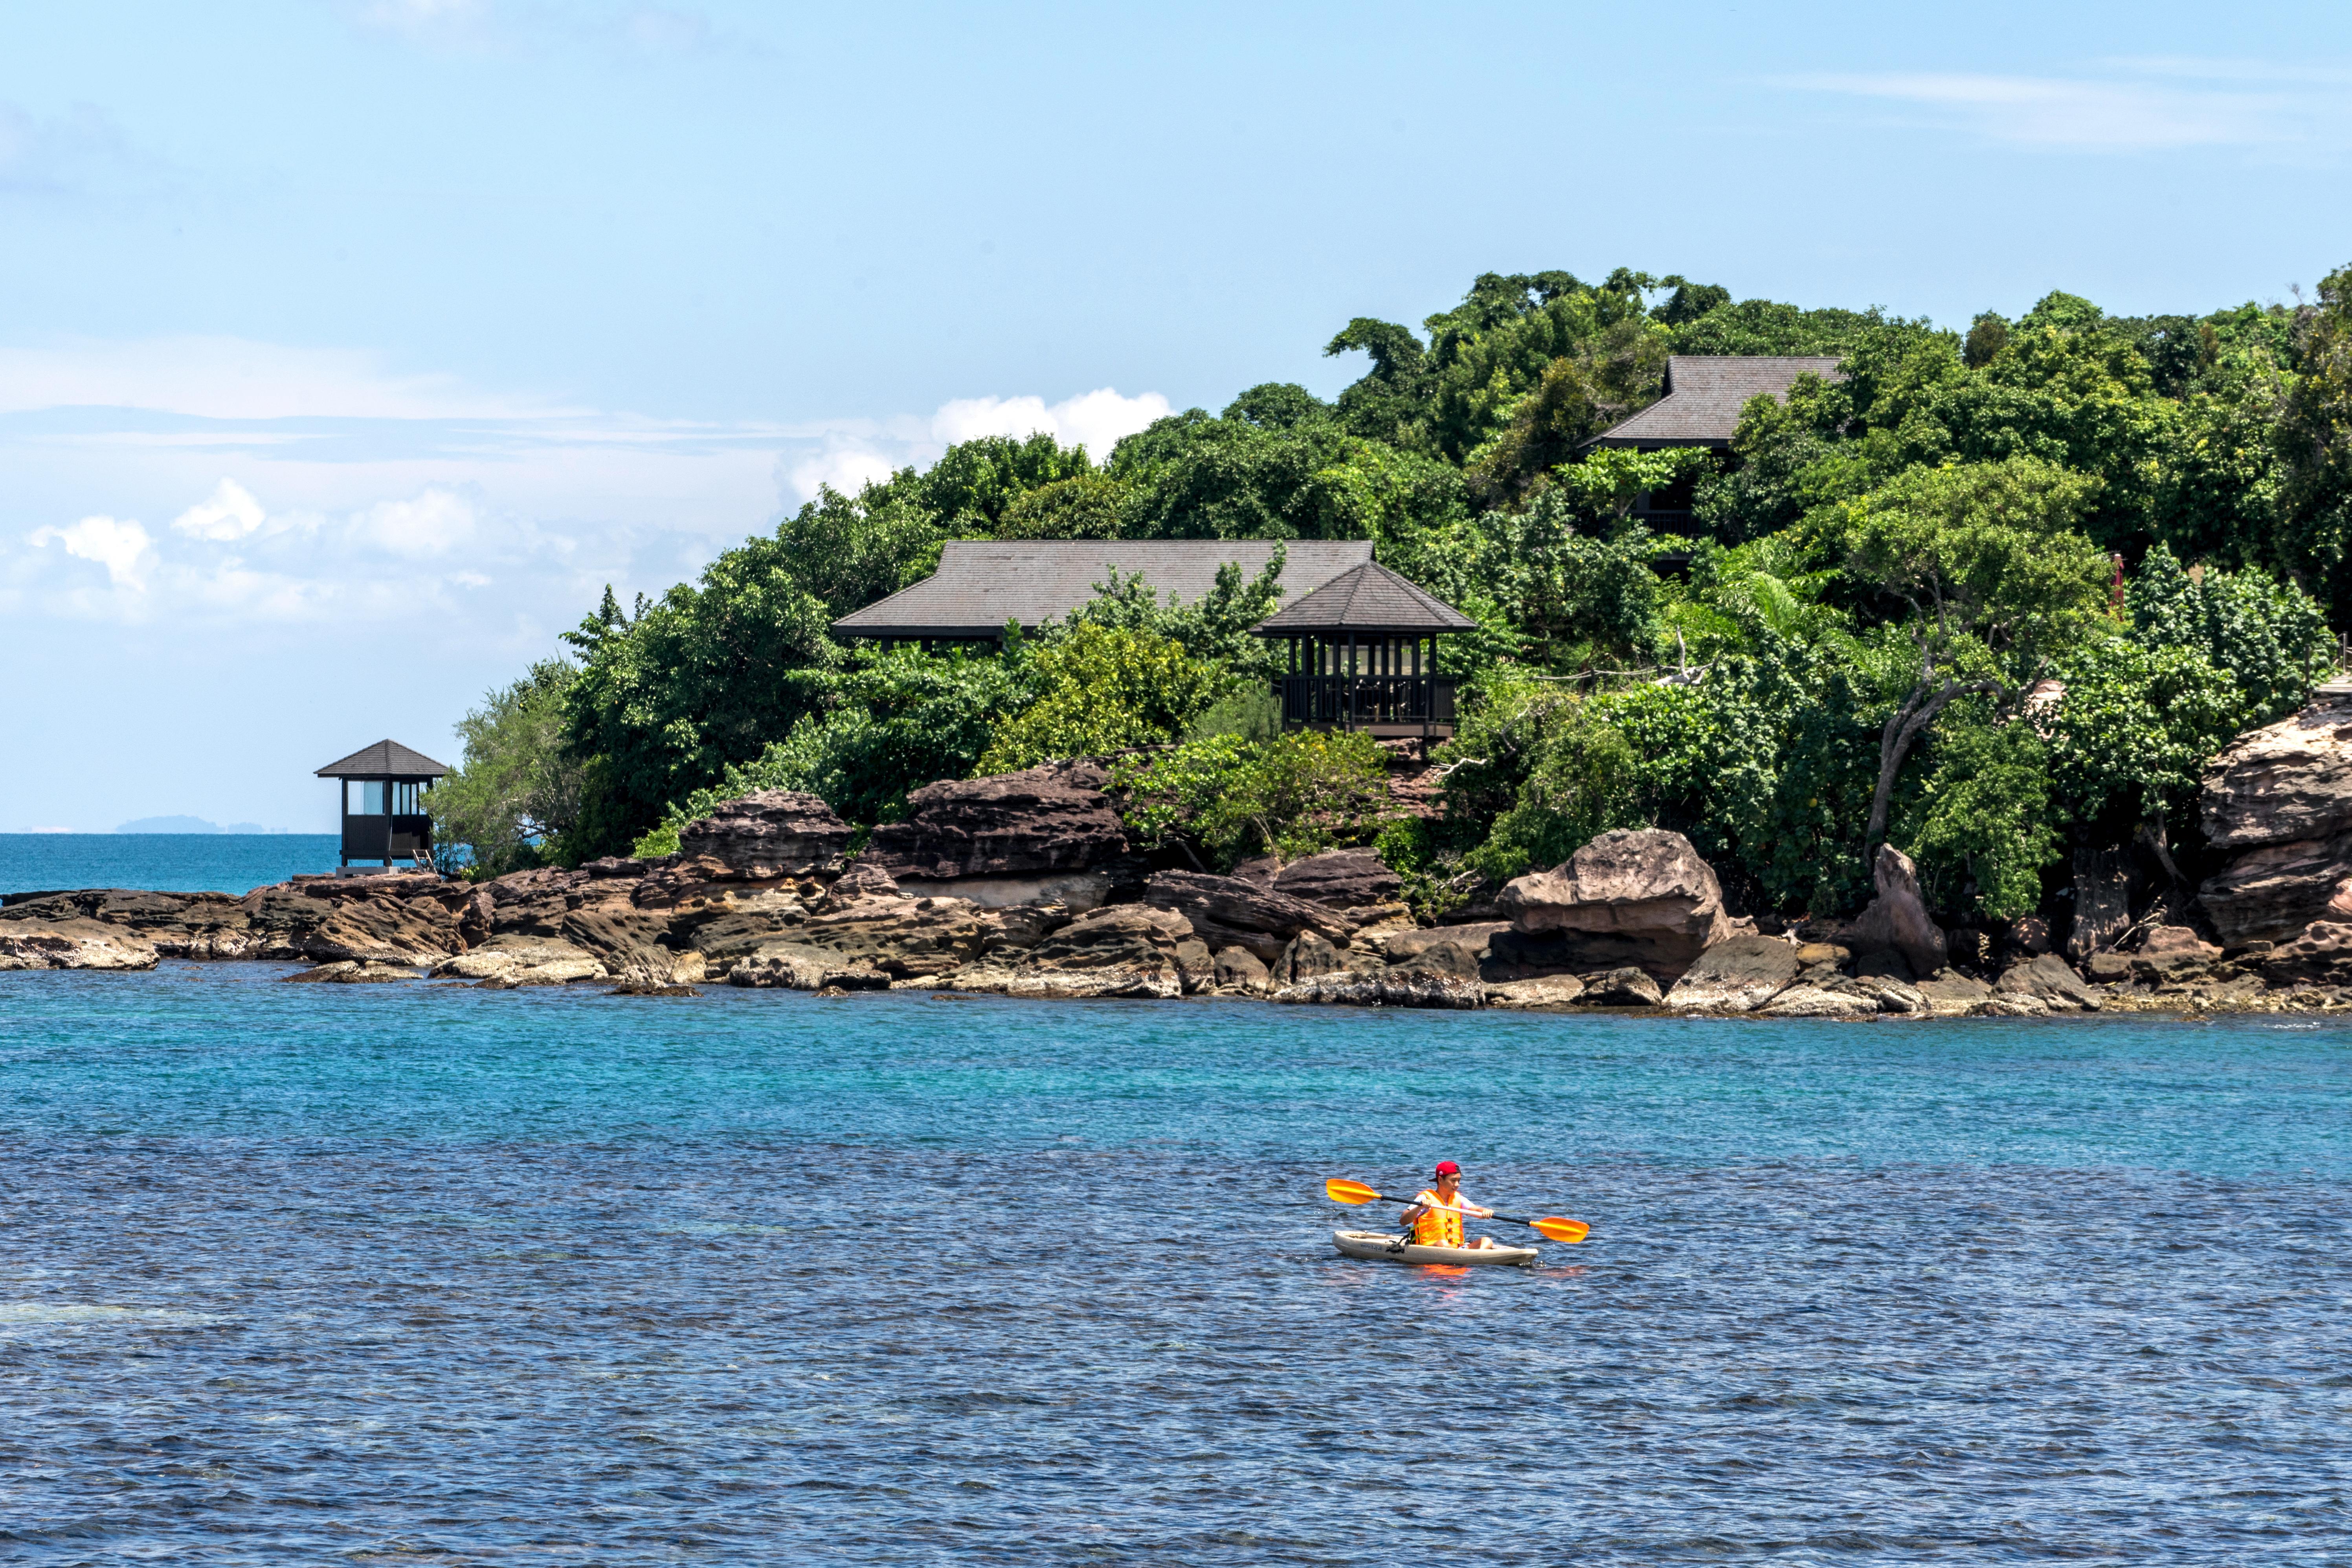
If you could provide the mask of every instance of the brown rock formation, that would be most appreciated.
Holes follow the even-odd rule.
[[[1630,829],[1602,834],[1555,870],[1516,879],[1496,901],[1521,937],[1556,933],[1568,958],[1561,967],[1600,969],[1636,964],[1662,982],[1673,983],[1711,945],[1731,933],[1716,875],[1682,835],[1657,829]],[[1503,958],[1500,937],[1489,945],[1497,959]]]
[[[907,819],[877,827],[860,860],[888,871],[903,885],[914,879],[948,880],[968,878],[1028,878],[1087,870],[1127,854],[1127,837],[1111,803],[1102,792],[1106,773],[1090,763],[1066,763],[973,780],[937,782],[909,794]]]
[[[1888,844],[1880,846],[1874,867],[1874,898],[1849,929],[1852,944],[1856,952],[1892,951],[1902,953],[1913,974],[1932,974],[1948,966],[1948,948],[1944,931],[1930,918],[1918,888],[1916,868],[1909,858]]]
[[[997,928],[977,906],[961,899],[904,896],[869,895],[811,916],[795,932],[794,942],[867,963],[896,979],[929,978],[950,973],[972,963],[989,947]]]
[[[51,921],[13,920],[0,925],[0,972],[28,970],[142,970],[153,968],[159,959],[158,948],[121,928],[75,915]]]
[[[2052,1010],[2097,1010],[2101,1003],[2078,974],[2055,954],[2043,954],[2013,963],[1993,985],[1993,1000],[2029,996]]]
[[[1351,848],[1327,851],[1277,866],[1271,856],[1243,862],[1234,869],[1235,878],[1270,887],[1280,893],[1348,910],[1394,904],[1402,886],[1402,879],[1370,849]]]
[[[1348,918],[1330,907],[1237,878],[1179,871],[1154,873],[1146,887],[1143,902],[1153,907],[1180,912],[1213,951],[1234,946],[1244,947],[1268,965],[1277,962],[1287,943],[1307,930],[1344,944],[1353,928]]]
[[[1206,963],[1194,972],[1181,949],[1199,945],[1185,917],[1174,911],[1122,904],[1085,912],[1033,948],[1005,992],[1014,996],[1076,998],[1128,997],[1173,997],[1213,984],[1213,972]],[[1203,947],[1198,958],[1208,958]]]
[[[2200,889],[2200,900],[2224,947],[2291,940],[2315,921],[2352,912],[2352,694],[2325,694],[2294,716],[2240,737],[2207,767],[2200,806],[2210,851],[2227,859]],[[2346,909],[2330,910],[2341,896]]]
[[[1801,969],[1798,948],[1781,939],[1759,936],[1735,936],[1708,947],[1675,984],[1665,998],[1666,1005],[1678,1008],[1732,1013],[1753,1012],[1797,983]]]
[[[834,990],[887,990],[892,982],[889,974],[863,962],[848,960],[824,950],[779,943],[733,963],[725,975],[730,985],[751,988],[782,988],[806,991]]]
[[[709,816],[687,825],[678,832],[681,859],[716,864],[724,879],[771,880],[805,876],[832,868],[846,848],[853,831],[819,796],[800,792],[771,789],[720,804]]]

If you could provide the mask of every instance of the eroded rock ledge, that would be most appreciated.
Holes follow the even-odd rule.
[[[2287,846],[2299,874],[2231,872],[2207,889],[2231,930],[2276,936],[2226,949],[2179,925],[2132,926],[2121,952],[2092,942],[2079,971],[2024,921],[2004,957],[1935,926],[1906,857],[1881,851],[1874,902],[1854,921],[1769,936],[1728,914],[1715,872],[1681,835],[1652,829],[1604,833],[1564,865],[1512,881],[1492,906],[1504,919],[1420,928],[1399,900],[1399,879],[1367,850],[1339,850],[1293,862],[1247,861],[1228,877],[1153,865],[1127,840],[1098,770],[1082,763],[928,786],[852,860],[850,828],[816,796],[775,790],[729,802],[681,831],[677,855],[527,871],[473,885],[411,873],[303,878],[237,897],[97,889],[10,895],[0,907],[0,969],[139,970],[164,958],[304,960],[300,979],[350,984],[429,977],[502,988],[599,982],[638,995],[709,984],[839,993],[909,987],[1047,998],[1251,996],[1287,1003],[1454,1008],[1644,1008],[1773,1019],[2025,1016],[2122,1007],[2312,1008],[2352,1004],[2352,711],[2247,737],[2239,763],[2224,757],[2215,840],[2258,858]]]

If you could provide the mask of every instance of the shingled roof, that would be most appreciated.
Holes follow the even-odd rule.
[[[442,764],[394,741],[385,739],[316,771],[315,777],[352,779],[381,778],[436,778],[445,776],[449,770]]]
[[[943,546],[939,569],[932,576],[832,623],[837,635],[899,638],[974,638],[997,637],[1010,620],[1028,630],[1066,616],[1092,599],[1114,570],[1140,575],[1163,600],[1171,595],[1182,602],[1195,602],[1213,588],[1219,567],[1232,562],[1249,578],[1265,570],[1277,541],[1065,541],[951,542]],[[1287,599],[1307,593],[1371,558],[1370,541],[1279,541],[1286,558],[1278,581]]]
[[[1295,602],[1253,629],[1260,636],[1277,636],[1342,632],[1413,635],[1475,629],[1476,622],[1384,566],[1368,561]]]
[[[1837,380],[1840,362],[1835,356],[1675,356],[1668,358],[1661,399],[1594,438],[1591,445],[1600,447],[1726,447],[1735,434],[1744,405],[1755,395],[1769,395],[1784,402],[1797,378],[1809,374]]]

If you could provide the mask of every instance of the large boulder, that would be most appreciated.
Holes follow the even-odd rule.
[[[1291,943],[1271,973],[1271,1000],[1281,1003],[1466,1009],[1481,1006],[1486,994],[1475,955],[1457,943],[1442,943],[1423,950],[1404,963],[1391,968],[1370,952],[1338,947],[1318,932],[1307,931]]]
[[[1562,1007],[1580,1001],[1586,987],[1582,979],[1572,974],[1555,974],[1487,984],[1483,987],[1484,1001],[1487,1006],[1515,1010]]]
[[[475,889],[488,905],[487,919],[492,935],[563,936],[567,918],[583,910],[636,911],[636,895],[643,890],[645,862],[611,858],[589,862],[579,868],[543,868],[504,875]],[[480,918],[469,908],[460,921]]]
[[[1706,948],[1732,934],[1716,875],[1682,835],[1654,828],[1604,833],[1556,869],[1517,879],[1507,885],[1496,903],[1521,936],[1558,935],[1568,956],[1563,967],[1602,969],[1635,964],[1669,984],[1682,975]]]
[[[1160,871],[1151,877],[1143,894],[1146,905],[1181,912],[1213,952],[1234,946],[1244,947],[1268,965],[1277,961],[1287,945],[1303,931],[1311,931],[1344,943],[1353,928],[1350,921],[1335,909],[1239,878],[1181,871]]]
[[[1985,982],[1966,976],[1950,970],[1945,970],[1916,982],[1916,988],[1925,998],[1931,1011],[1938,1016],[1959,1016],[1968,1014],[1992,998],[1992,987]]]
[[[1005,992],[1013,996],[1045,998],[1173,997],[1214,984],[1213,962],[1181,913],[1136,905],[1118,905],[1083,912],[1029,951]]]
[[[1279,892],[1340,909],[1384,908],[1396,903],[1403,882],[1371,849],[1351,848],[1327,851],[1279,865],[1270,857],[1244,862],[1235,868],[1234,876],[1268,886]]]
[[[1235,946],[1220,951],[1213,955],[1213,974],[1214,988],[1222,993],[1263,996],[1271,987],[1268,966],[1246,948]]]
[[[716,895],[697,899],[673,912],[670,919],[671,940],[675,945],[690,946],[704,954],[715,973],[724,972],[725,964],[779,940],[792,941],[811,916],[806,906],[793,893],[772,889],[754,889],[740,885],[721,885],[711,891]]]
[[[679,832],[679,855],[689,860],[713,862],[720,877],[754,880],[770,880],[803,876],[833,867],[847,847],[853,830],[817,795],[793,791],[770,789],[718,805],[709,816],[686,825]]]
[[[978,905],[957,898],[913,896],[870,895],[817,913],[794,929],[793,942],[866,963],[898,980],[936,977],[969,965],[991,946],[997,929]]]
[[[725,974],[729,985],[746,988],[777,988],[807,991],[888,989],[892,983],[890,975],[861,961],[847,959],[837,953],[793,943],[776,942],[730,963]]]
[[[1664,1001],[1662,990],[1656,979],[1639,965],[1630,965],[1584,977],[1584,990],[1579,1001],[1584,1005],[1613,1006],[1657,1006]]]
[[[1908,857],[1888,845],[1881,844],[1874,867],[1874,898],[1849,929],[1850,942],[1857,952],[1893,951],[1902,954],[1914,975],[1929,975],[1948,966],[1948,952],[1944,931],[1930,918],[1918,887],[1916,868]]]
[[[1128,855],[1128,838],[1110,799],[1102,793],[1107,775],[1092,763],[1056,763],[1017,773],[932,784],[909,794],[906,819],[877,827],[859,862],[887,871],[906,889],[945,892],[989,906],[1059,900],[1074,909],[1098,906],[1110,889],[1111,878],[1100,868]]]
[[[2200,805],[2210,855],[2223,862],[2201,887],[2200,900],[2224,947],[2290,941],[2318,919],[2352,919],[2352,693],[2326,693],[2290,718],[2242,735],[2208,765]]]
[[[1423,928],[1391,929],[1365,932],[1350,940],[1352,943],[1379,952],[1391,964],[1404,964],[1423,949],[1442,943],[1456,944],[1480,959],[1486,955],[1489,943],[1496,935],[1512,930],[1508,922],[1483,922]]]
[[[2352,984],[2352,923],[2330,917],[2315,921],[2290,942],[2274,945],[2258,960],[2263,975],[2274,985],[2314,983],[2336,985]]]
[[[1664,999],[1667,1005],[1678,1008],[1744,1014],[1757,1010],[1796,983],[1801,968],[1797,947],[1784,939],[1760,936],[1735,936],[1708,947],[1675,984]]]
[[[2147,931],[2127,962],[2133,977],[2158,984],[2183,984],[2206,977],[2223,958],[2222,949],[2203,940],[2193,929],[2172,925],[2158,925]]]
[[[2052,1010],[2098,1010],[2102,1004],[2077,973],[2055,954],[2043,954],[2014,963],[1994,984],[1992,994],[1994,1001],[2021,997],[2032,998]]]
[[[467,950],[455,914],[436,900],[361,896],[330,900],[328,917],[292,943],[301,955],[315,961],[424,966]]]
[[[626,984],[655,986],[689,985],[707,977],[708,963],[699,952],[673,944],[667,918],[660,913],[625,908],[588,906],[566,914],[558,935],[597,958],[610,975]]]

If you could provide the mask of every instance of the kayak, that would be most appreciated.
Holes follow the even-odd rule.
[[[1419,1265],[1533,1265],[1540,1257],[1537,1248],[1500,1246],[1480,1248],[1420,1245],[1407,1242],[1401,1234],[1338,1229],[1331,1234],[1339,1253],[1353,1258],[1400,1262]]]

